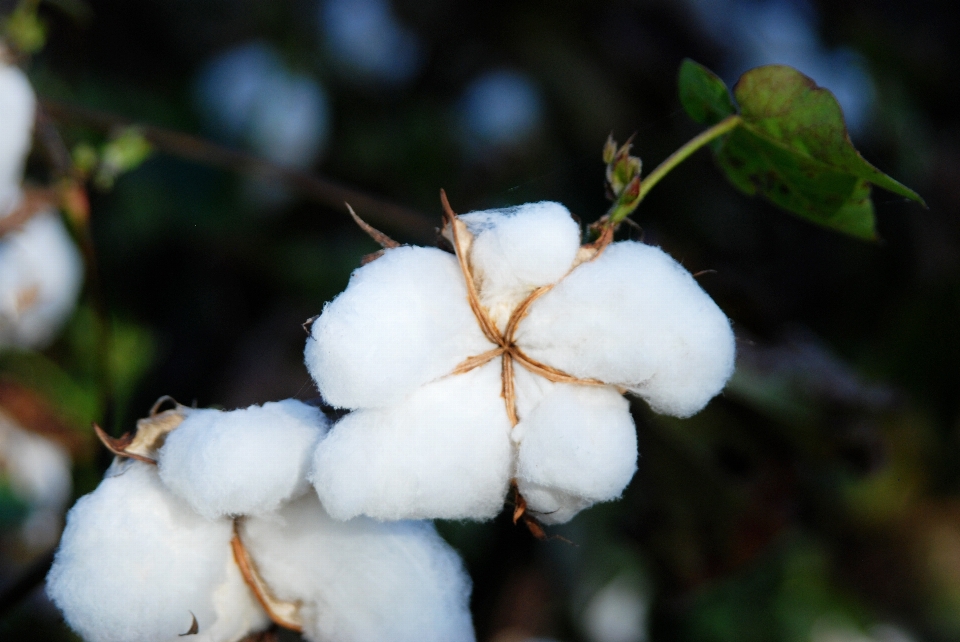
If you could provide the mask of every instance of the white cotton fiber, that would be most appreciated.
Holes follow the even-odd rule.
[[[0,239],[0,347],[42,348],[51,341],[73,310],[82,284],[83,265],[81,257],[58,214],[51,211],[37,214],[19,229],[9,232]]]
[[[470,262],[479,290],[481,301],[502,330],[511,313],[518,303],[537,287],[555,282],[568,272],[580,246],[580,228],[563,205],[553,202],[539,202],[503,209],[468,213],[460,217],[474,236],[470,252]]]
[[[612,387],[559,384],[514,428],[515,438],[519,443],[516,477],[520,491],[527,501],[529,510],[544,523],[553,524],[565,522],[586,505],[618,498],[636,471],[637,445],[635,428],[627,400]]]
[[[164,488],[154,467],[143,463],[129,461],[114,465],[100,486],[92,493],[80,499],[68,515],[66,528],[47,580],[47,594],[60,609],[69,625],[88,642],[162,642],[175,640],[190,629],[194,615],[199,626],[199,635],[189,639],[207,642],[233,642],[251,631],[264,628],[268,622],[238,573],[232,570],[232,523],[228,520],[209,520],[198,515]]]
[[[493,347],[483,336],[467,302],[466,287],[455,256],[437,249],[410,247],[386,250],[382,257],[355,271],[346,290],[329,304],[314,324],[305,349],[305,362],[326,402],[336,407],[353,408],[381,407],[398,402],[420,385],[449,373],[463,360]]]
[[[509,435],[510,425],[500,393],[500,359],[461,375],[447,377],[421,387],[406,399],[388,408],[356,411],[340,420],[317,448],[312,479],[324,506],[336,519],[348,519],[361,514],[384,520],[432,518],[463,519],[488,519],[500,513],[511,475],[512,448]]]
[[[36,104],[35,94],[24,73],[17,67],[4,63],[0,56],[0,219],[14,207],[20,196],[19,189],[26,157],[30,149]],[[2,54],[2,43],[0,43],[0,54]]]
[[[177,429],[169,434],[158,456],[159,474],[166,486],[190,505],[197,512],[207,517],[266,513],[275,510],[283,503],[305,492],[310,487],[307,478],[316,444],[328,430],[329,421],[319,409],[294,399],[231,411],[203,409],[191,411]]]
[[[436,534],[431,524],[419,522],[378,522],[363,517],[344,522],[334,520],[324,512],[315,496],[309,495],[284,507],[277,515],[265,519],[249,518],[242,522],[241,537],[260,574],[279,600],[301,603],[305,638],[314,642],[473,642],[474,638],[469,609],[470,582],[456,553]]]
[[[532,305],[517,334],[517,344],[532,357],[580,378],[593,378],[624,387],[644,398],[655,411],[682,417],[696,413],[721,390],[733,371],[735,347],[733,334],[726,316],[683,267],[659,249],[631,241],[611,244],[597,260],[583,264]]]

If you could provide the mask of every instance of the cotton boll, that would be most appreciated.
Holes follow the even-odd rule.
[[[537,407],[514,428],[515,438],[519,443],[516,476],[519,490],[526,500],[529,510],[545,523],[554,524],[567,521],[579,510],[590,504],[618,498],[636,471],[637,451],[636,433],[628,402],[614,388],[558,384],[540,403]]]
[[[305,349],[306,365],[325,400],[336,407],[355,408],[381,407],[399,402],[419,386],[449,373],[467,357],[485,352],[493,347],[484,337],[468,305],[465,284],[455,257],[438,249],[401,247],[386,251],[382,257],[355,271],[346,290],[329,304],[314,324]]]
[[[468,213],[460,217],[474,236],[470,252],[470,261],[478,287],[481,300],[502,331],[515,306],[537,287],[555,282],[569,271],[580,246],[580,229],[564,205],[552,202],[539,202],[503,209]]]
[[[15,66],[6,64],[0,58],[0,218],[14,208],[20,197],[20,188],[25,160],[31,146],[32,134],[36,105],[36,99],[32,88],[24,73]]]
[[[306,638],[318,642],[472,642],[474,637],[469,610],[470,583],[457,556],[428,523],[406,522],[378,522],[363,517],[344,522],[333,520],[321,507],[315,496],[308,495],[282,508],[275,517],[244,519],[240,535],[260,574],[279,600],[301,603]]]
[[[532,305],[517,334],[517,343],[529,356],[577,377],[597,379],[626,388],[645,399],[656,412],[683,417],[696,413],[721,390],[733,371],[735,343],[728,319],[685,269],[660,249],[634,242],[612,243],[598,259],[581,265]]]
[[[269,623],[233,564],[230,541],[234,532],[230,520],[208,520],[198,515],[166,490],[152,465],[129,461],[113,466],[100,486],[92,493],[80,499],[68,515],[66,528],[47,580],[47,594],[60,609],[69,625],[88,642],[152,642],[174,640],[188,631],[195,616],[200,634],[190,639],[206,642],[232,642],[252,631],[264,628]]]
[[[388,408],[355,411],[338,422],[317,448],[312,478],[324,507],[337,519],[348,519],[361,514],[384,520],[429,518],[470,519],[492,518],[501,510],[511,471],[512,449],[509,435],[510,425],[500,393],[500,363],[498,359],[486,365],[461,375],[450,376],[421,387],[403,401]]]
[[[55,442],[21,428],[0,410],[0,477],[5,478],[15,496],[29,505],[30,512],[20,529],[20,538],[32,550],[46,550],[57,543],[62,526],[62,514],[72,491],[71,458],[65,449]]]
[[[12,231],[0,238],[0,348],[11,346],[26,348],[42,348],[51,341],[72,311],[81,287],[83,270],[82,258],[58,215],[51,211],[37,214],[24,224],[21,229]]]
[[[177,429],[170,433],[158,454],[159,474],[166,486],[190,505],[196,512],[210,518],[228,515],[258,514],[276,510],[282,503],[302,494],[310,487],[307,478],[315,446],[328,429],[328,420],[320,410],[293,399],[232,411],[192,410]]]

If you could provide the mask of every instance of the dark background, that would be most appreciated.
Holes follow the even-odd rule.
[[[700,130],[678,106],[675,77],[681,59],[691,56],[732,82],[746,68],[767,63],[791,63],[837,93],[848,110],[854,142],[868,160],[924,196],[928,211],[878,189],[874,195],[881,242],[869,244],[811,225],[733,189],[702,150],[657,186],[633,217],[642,229],[621,232],[662,246],[692,271],[716,270],[699,281],[733,320],[740,347],[739,371],[725,393],[690,421],[667,420],[635,402],[641,456],[638,473],[621,501],[589,510],[552,532],[572,541],[538,541],[504,516],[492,523],[439,525],[464,555],[475,581],[475,621],[480,639],[504,642],[532,638],[600,642],[673,641],[960,640],[960,147],[957,25],[948,2],[718,0],[606,2],[395,2],[386,5],[398,32],[368,32],[371,48],[398,34],[414,52],[405,69],[370,70],[337,49],[336,36],[316,1],[58,1],[39,7],[49,29],[47,47],[29,61],[28,71],[41,97],[263,153],[247,130],[231,132],[197,101],[198,74],[215,55],[257,41],[286,69],[315,81],[327,99],[326,144],[300,168],[439,221],[438,189],[445,188],[458,211],[548,199],[563,202],[587,224],[606,211],[600,150],[610,131],[621,141],[632,134],[647,171]],[[101,317],[114,328],[115,378],[106,393],[93,372],[97,349],[87,331],[98,319],[96,286],[89,283],[77,314],[48,355],[88,396],[84,411],[118,433],[131,428],[159,396],[227,408],[316,393],[302,363],[303,323],[342,289],[361,257],[377,248],[342,210],[264,177],[184,160],[180,149],[161,149],[106,191],[91,187],[91,230],[100,272]],[[0,638],[69,640],[56,612],[35,592],[0,619]],[[520,97],[470,108],[469,95],[479,77],[507,69]],[[102,143],[110,132],[68,112],[55,119],[67,146]],[[359,213],[401,242],[431,242],[430,234],[369,207]],[[91,451],[76,458],[76,493],[90,492],[108,459]],[[500,134],[469,125],[486,109],[506,113]],[[39,151],[29,163],[33,181],[47,181],[50,168]],[[643,621],[617,638],[609,622],[626,622],[643,607]],[[54,384],[32,383],[69,417]]]

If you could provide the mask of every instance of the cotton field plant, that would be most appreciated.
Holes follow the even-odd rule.
[[[490,521],[505,512],[524,537],[546,540],[583,510],[620,499],[638,469],[638,435],[630,402],[638,399],[654,415],[689,420],[723,392],[735,371],[738,328],[686,267],[662,248],[622,233],[651,189],[694,152],[707,146],[732,185],[816,224],[864,240],[876,240],[871,184],[922,204],[920,196],[867,163],[852,146],[835,97],[793,68],[777,65],[750,69],[731,90],[710,70],[687,59],[679,69],[679,100],[693,120],[708,127],[646,175],[630,141],[607,140],[601,149],[609,208],[582,227],[579,213],[551,200],[459,213],[441,188],[436,247],[401,244],[366,222],[346,203],[346,211],[383,249],[362,259],[345,289],[305,324],[304,364],[320,396],[306,401],[291,398],[230,410],[182,405],[165,396],[126,434],[94,424],[93,431],[113,459],[96,489],[80,498],[70,511],[46,580],[46,594],[74,632],[90,642],[171,642],[182,637],[212,642],[236,642],[285,628],[313,642],[472,642],[477,639],[470,608],[472,582],[458,554],[429,520]],[[55,153],[67,151],[54,123],[38,104],[27,77],[4,48],[0,51],[0,350],[38,352],[52,345],[76,309],[85,270],[96,264],[89,234],[88,183],[106,190],[165,141],[184,141],[159,130],[122,127],[100,150],[84,143],[58,156],[69,165],[52,174],[49,187],[24,186],[24,170],[35,127],[44,126]],[[621,579],[606,584],[607,603],[589,601],[593,630],[607,630],[600,615],[626,599],[637,629],[646,620],[648,592]],[[52,504],[59,516],[70,483],[63,481]],[[26,430],[1,413],[5,437]],[[100,374],[110,387],[111,365],[100,363]],[[557,547],[578,543],[556,535]]]

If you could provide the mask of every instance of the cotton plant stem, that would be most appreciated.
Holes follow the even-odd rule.
[[[641,182],[640,189],[636,203],[639,204],[658,182],[678,165],[699,149],[715,139],[727,134],[741,124],[742,118],[738,115],[731,115],[698,135],[689,141],[662,162]],[[616,220],[611,219],[610,224],[617,225],[632,212],[624,211]]]
[[[204,139],[166,128],[142,124],[114,114],[43,98],[41,105],[51,118],[61,123],[72,122],[107,131],[125,127],[135,127],[157,150],[204,165],[228,170],[280,183],[296,191],[314,202],[338,211],[348,201],[369,221],[401,232],[414,241],[432,241],[435,237],[434,226],[428,217],[418,211],[391,203],[310,173],[275,164],[255,155],[213,143]]]

